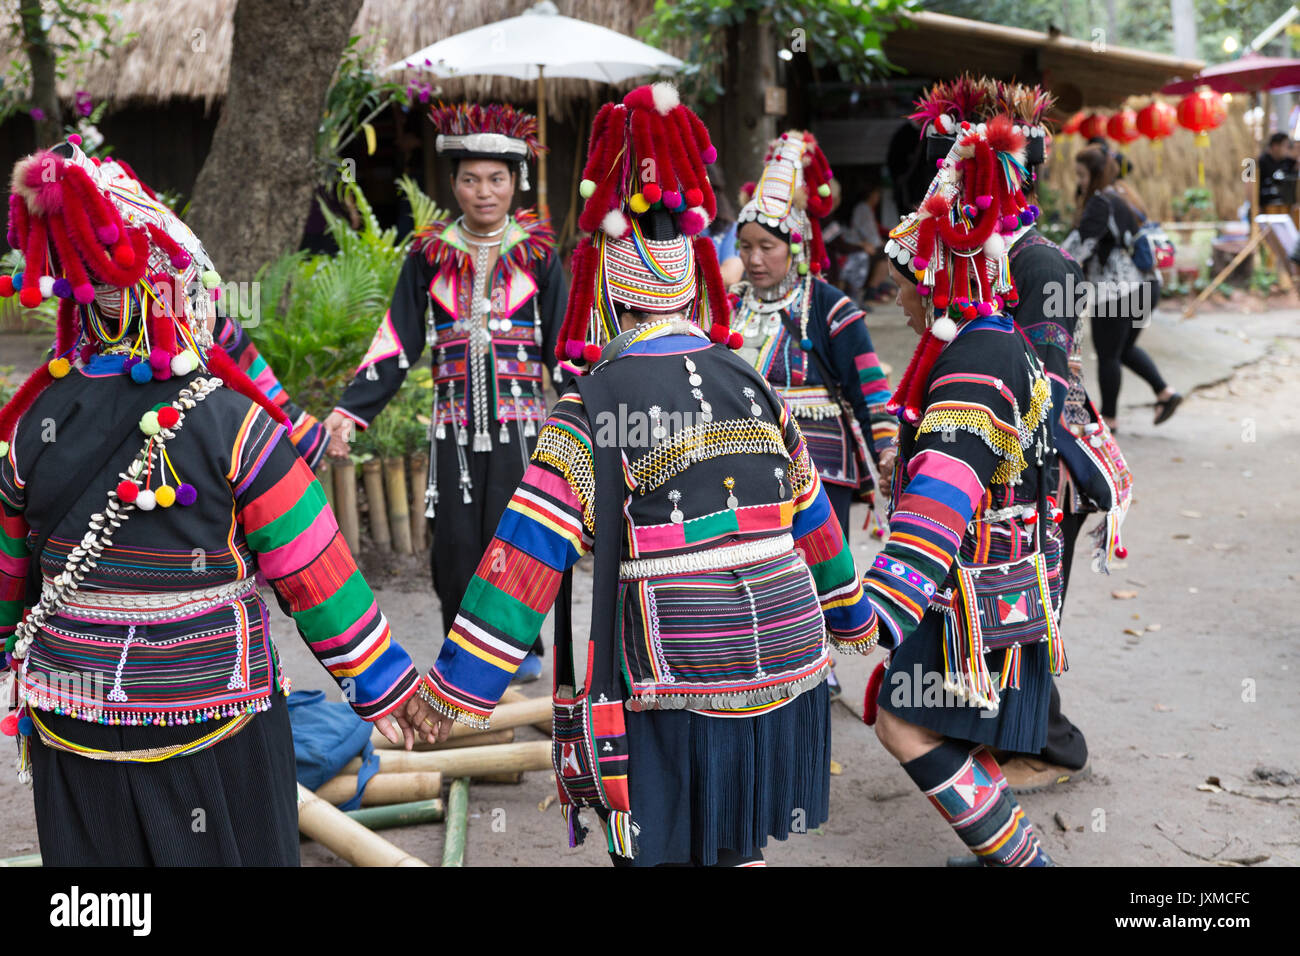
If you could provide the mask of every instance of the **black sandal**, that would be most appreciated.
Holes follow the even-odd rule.
[[[1183,400],[1182,395],[1176,392],[1163,402],[1159,401],[1155,404],[1158,411],[1153,424],[1158,425],[1169,419],[1174,413]]]

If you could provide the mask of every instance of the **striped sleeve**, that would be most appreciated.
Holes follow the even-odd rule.
[[[274,588],[310,649],[339,685],[345,698],[362,718],[373,721],[395,710],[415,692],[421,677],[404,649],[396,642],[370,588],[360,573],[313,472],[284,438],[284,430],[254,405],[242,426],[236,448],[231,485],[235,489],[236,516],[251,550],[257,555],[257,565]]]
[[[219,314],[214,331],[214,339],[249,377],[260,391],[284,411],[292,426],[290,440],[299,453],[313,470],[318,466],[327,446],[328,436],[319,420],[294,403],[243,327],[233,318]]]
[[[27,543],[29,528],[23,514],[25,499],[23,485],[17,474],[14,451],[11,446],[0,459],[0,646],[5,651],[12,651],[15,640],[15,628],[22,618],[26,607],[26,580],[29,568],[30,554]],[[0,672],[4,669],[0,658]]]
[[[981,380],[981,376],[935,376],[913,450],[902,477],[902,489],[891,516],[889,538],[862,582],[885,627],[881,642],[895,647],[916,629],[934,596],[947,577],[971,519],[990,484],[1007,465],[1001,428],[1013,418],[1013,407],[1003,384],[993,379]],[[965,427],[938,413],[959,406],[970,427]]]
[[[864,434],[870,436],[869,443],[875,459],[894,442],[898,430],[897,419],[884,409],[892,390],[873,346],[864,313],[845,295],[830,308],[829,318],[831,342],[843,393],[853,406],[855,415]]]
[[[593,533],[583,518],[590,508],[591,440],[580,399],[573,393],[562,398],[540,432],[534,456],[508,506],[462,600],[459,613],[429,675],[439,711],[476,728],[487,726],[492,710],[530,649],[557,594],[563,572],[593,548]]]
[[[794,507],[792,530],[796,546],[809,568],[818,593],[830,641],[841,652],[865,654],[875,647],[878,631],[876,617],[864,594],[851,553],[810,456],[797,423],[785,404],[781,402],[783,431],[786,447],[791,459],[791,483]]]

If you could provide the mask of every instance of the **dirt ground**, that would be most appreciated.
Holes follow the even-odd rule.
[[[1108,577],[1089,573],[1087,536],[1083,536],[1062,624],[1071,667],[1060,683],[1065,712],[1085,731],[1091,751],[1092,777],[1055,791],[1021,797],[1052,856],[1064,865],[1197,865],[1233,861],[1263,866],[1295,866],[1300,860],[1300,712],[1293,682],[1300,678],[1300,645],[1297,641],[1300,416],[1300,312],[1256,316],[1208,314],[1184,324],[1163,313],[1142,341],[1187,400],[1174,418],[1158,428],[1151,426],[1150,391],[1130,375],[1125,380],[1119,437],[1136,478],[1136,497],[1124,532],[1129,555]],[[817,832],[769,844],[767,859],[774,865],[936,865],[964,848],[857,717],[873,658],[839,660],[845,702],[834,706],[834,756],[843,772],[832,780],[830,820]],[[609,866],[598,839],[570,850],[557,805],[542,806],[555,787],[549,773],[528,773],[521,784],[471,787],[467,864],[479,866]],[[372,578],[395,633],[423,666],[433,661],[440,641],[440,616],[420,563],[413,560]],[[30,794],[8,772],[0,776],[0,858],[38,851]],[[328,678],[275,609],[277,641],[297,688],[326,687]],[[877,350],[897,369],[905,364],[910,344],[893,307],[877,307],[870,320]],[[434,864],[440,859],[444,827],[432,825],[385,832],[394,843]],[[302,854],[305,865],[344,865],[331,852],[305,841]],[[856,531],[853,546],[860,567],[866,567],[877,545]],[[586,613],[591,574],[576,574],[580,622]],[[14,363],[13,350],[0,340],[0,365]],[[549,672],[526,693],[547,694]],[[516,739],[542,739],[527,728]]]

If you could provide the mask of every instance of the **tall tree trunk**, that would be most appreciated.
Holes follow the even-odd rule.
[[[1196,13],[1194,0],[1171,0],[1174,52],[1176,56],[1187,59],[1198,59],[1198,47]]]
[[[776,120],[765,113],[765,89],[776,84],[776,44],[771,25],[751,15],[741,25],[727,28],[724,86],[728,93],[728,101],[722,112],[722,135],[716,137],[727,183],[733,194],[747,181],[756,181],[762,170],[763,159],[768,145],[776,135]]]
[[[315,186],[314,143],[329,86],[362,0],[239,0],[235,13],[229,84],[210,152],[196,181],[190,220],[225,281],[250,281],[260,266],[299,245]]]
[[[50,146],[62,138],[61,110],[56,91],[55,58],[48,45],[48,38],[41,22],[42,10],[39,0],[21,0],[20,15],[24,47],[30,63],[32,76],[31,97],[32,106],[44,112],[44,119],[33,119],[36,132],[36,146],[41,147]]]

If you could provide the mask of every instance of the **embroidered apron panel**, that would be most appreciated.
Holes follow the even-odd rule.
[[[797,554],[793,553],[727,570],[684,574],[622,584],[624,666],[633,695],[655,697],[721,695],[762,696],[763,689],[795,682],[819,671],[827,659],[824,623],[818,598],[807,566]]]

